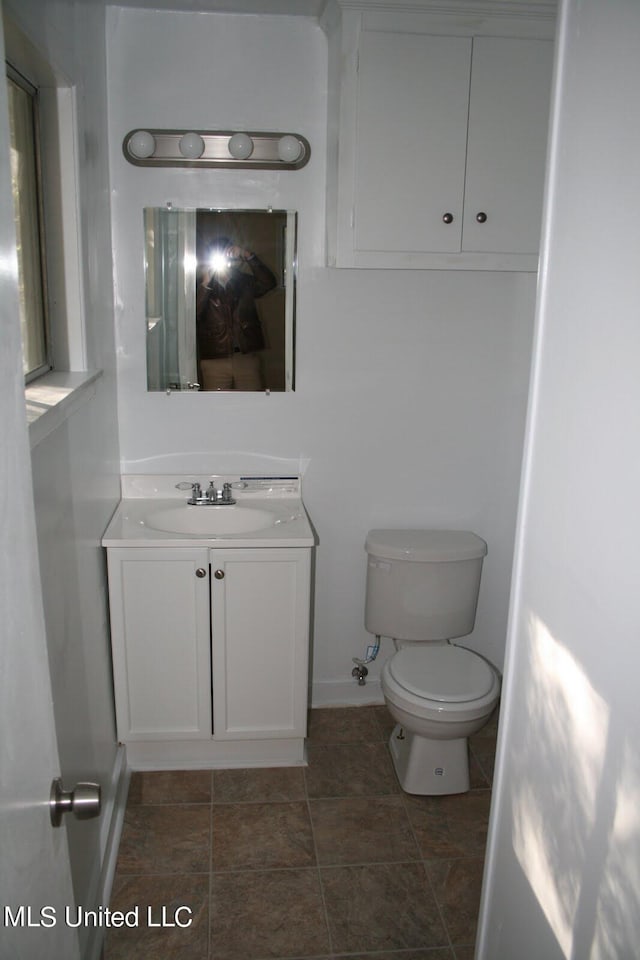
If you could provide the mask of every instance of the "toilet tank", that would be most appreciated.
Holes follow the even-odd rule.
[[[487,552],[487,543],[472,532],[451,530],[395,530],[380,529],[370,531],[366,539],[366,550],[368,557],[365,609],[365,628],[373,634],[402,640],[421,641],[449,639],[470,634],[474,625],[483,559]]]

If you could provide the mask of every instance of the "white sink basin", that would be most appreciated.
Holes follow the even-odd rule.
[[[262,530],[274,524],[275,516],[271,511],[257,508],[237,506],[194,506],[183,505],[155,511],[145,518],[145,525],[160,531],[193,535],[212,536],[232,535]]]

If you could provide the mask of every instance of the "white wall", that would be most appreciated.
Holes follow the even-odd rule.
[[[61,78],[75,91],[77,114],[77,148],[79,168],[80,287],[84,292],[86,366],[103,371],[92,396],[31,451],[40,566],[57,738],[63,781],[69,789],[79,780],[99,780],[104,790],[104,815],[98,820],[82,823],[71,820],[66,824],[76,898],[89,909],[98,891],[114,797],[116,750],[106,595],[106,567],[100,538],[119,498],[119,458],[117,424],[107,138],[104,13],[99,4],[84,4],[79,0],[53,4],[43,0],[8,0],[4,7]]]
[[[314,702],[349,701],[379,696],[375,682],[360,690],[350,677],[352,656],[361,656],[371,639],[363,625],[366,532],[377,525],[470,527],[489,541],[477,622],[470,644],[502,666],[515,513],[527,387],[535,284],[533,275],[328,270],[323,266],[327,68],[326,39],[312,19],[110,9],[108,33],[109,117],[115,267],[120,435],[123,472],[217,471],[279,468],[274,458],[308,462],[303,494],[320,539],[316,578]],[[288,395],[166,395],[146,393],[142,208],[170,201],[176,206],[267,206],[296,208],[299,213],[299,261],[296,392]],[[293,130],[307,136],[313,149],[310,164],[297,173],[135,168],[123,159],[122,137],[134,127]],[[370,672],[376,681],[380,660]]]
[[[638,956],[640,937],[640,701],[637,686],[640,669],[640,512],[637,505],[640,486],[640,270],[640,126],[636,101],[640,82],[640,7],[629,0],[565,0],[562,12],[533,387],[509,634],[508,658],[478,957],[488,960],[629,960]]]

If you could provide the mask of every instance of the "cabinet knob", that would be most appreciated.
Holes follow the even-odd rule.
[[[198,578],[202,578],[206,577],[206,570],[201,567],[196,570],[196,575]]]
[[[220,569],[217,569],[214,574],[215,578],[219,580],[223,579],[225,575],[224,570]]]
[[[476,221],[479,223],[485,223],[487,220],[487,214],[484,212],[478,212],[476,215]]]
[[[442,219],[445,224],[450,224],[454,221],[454,216],[450,212],[446,212],[443,216]]]

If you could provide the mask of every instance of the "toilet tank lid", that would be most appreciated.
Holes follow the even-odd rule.
[[[487,554],[487,544],[483,539],[470,531],[454,530],[384,529],[374,529],[369,532],[366,539],[365,549],[369,555],[379,558],[419,562],[446,562],[481,558]]]

